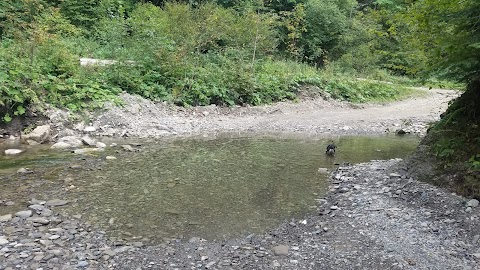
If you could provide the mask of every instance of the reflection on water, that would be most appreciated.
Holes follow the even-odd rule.
[[[325,147],[332,139],[252,137],[205,139],[185,139],[150,142],[145,143],[140,152],[130,153],[108,151],[99,155],[116,155],[118,160],[107,160],[98,158],[94,165],[100,169],[67,171],[61,177],[70,179],[77,187],[67,194],[75,202],[63,209],[70,214],[83,214],[84,219],[100,225],[113,235],[126,238],[145,237],[156,243],[165,238],[198,236],[210,239],[219,239],[245,233],[260,232],[292,217],[304,215],[313,209],[315,201],[326,189],[325,175],[316,174],[319,167],[334,168],[336,163],[347,162],[355,163],[378,159],[404,157],[413,150],[419,140],[414,137],[384,137],[340,137],[333,139],[338,146],[336,156],[332,158],[325,155]]]

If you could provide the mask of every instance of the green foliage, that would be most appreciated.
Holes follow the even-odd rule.
[[[479,171],[480,171],[480,154],[476,154],[472,156],[471,157],[468,161],[469,167],[474,170]]]
[[[348,25],[348,14],[352,11],[356,1],[340,0],[330,0],[326,1],[322,0],[308,0],[305,5],[305,26],[306,30],[300,43],[304,49],[306,59],[318,66],[323,66],[327,60],[327,56],[335,47],[338,43],[341,36],[346,30]]]
[[[479,48],[480,40],[480,25],[478,22],[478,10],[480,10],[480,2],[476,0],[467,0],[459,2],[455,2],[447,0],[423,0],[415,2],[405,14],[405,21],[409,24],[411,31],[408,37],[411,45],[415,45],[417,49],[426,52],[427,67],[429,72],[434,72],[440,75],[446,76],[451,78],[469,80],[477,78],[480,74],[480,52]],[[415,39],[422,42],[414,42]]]
[[[4,120],[24,113],[29,104],[43,102],[75,110],[99,107],[105,101],[113,100],[121,90],[155,100],[172,102],[186,106],[216,104],[220,105],[247,104],[255,105],[296,98],[298,87],[309,83],[339,99],[357,102],[396,100],[412,92],[406,88],[380,82],[386,80],[407,85],[415,84],[419,81],[394,78],[385,70],[410,77],[426,67],[419,65],[427,54],[413,54],[409,46],[420,52],[420,43],[401,45],[406,39],[404,34],[414,27],[401,14],[406,6],[401,1],[391,0],[376,1],[372,4],[360,7],[352,0],[229,1],[181,1],[177,2],[122,0],[90,0],[81,2],[70,0],[20,0],[0,4],[0,28],[3,47],[0,52],[2,92],[0,108]],[[79,67],[78,60],[81,56],[115,60],[114,65],[91,67]],[[361,81],[352,77],[359,74],[369,79]],[[351,74],[342,76],[338,73]]]
[[[72,24],[83,29],[88,30],[92,28],[100,14],[99,11],[100,0],[86,0],[82,1],[70,0],[64,0],[60,2],[59,7],[62,13],[68,18]]]
[[[81,110],[98,108],[102,106],[105,101],[118,101],[116,97],[120,90],[119,88],[113,88],[106,84],[99,81],[90,80],[81,78],[75,78],[61,79],[55,76],[47,76],[38,83],[45,91],[45,95],[44,99],[54,106],[65,107],[73,111],[79,111]]]

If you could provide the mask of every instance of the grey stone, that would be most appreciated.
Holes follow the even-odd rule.
[[[80,261],[77,263],[77,267],[86,267],[90,264],[86,261]]]
[[[40,224],[45,225],[50,223],[51,222],[47,219],[40,217],[31,217],[26,219],[29,221],[31,221],[31,222]]]
[[[59,256],[63,254],[63,251],[59,249],[55,249],[51,250],[47,250],[47,253],[57,256]],[[49,242],[51,242],[50,240]]]
[[[7,155],[15,155],[19,154],[23,152],[23,150],[17,149],[8,149],[3,152]]]
[[[0,236],[0,245],[4,245],[9,243],[9,241],[4,237],[6,236]]]
[[[68,201],[64,200],[57,199],[53,199],[46,202],[47,207],[48,206],[62,206],[68,204]]]
[[[34,172],[32,171],[27,168],[21,168],[17,170],[17,173],[22,174],[26,174]]]
[[[42,144],[42,143],[46,143],[50,141],[50,136],[51,130],[50,125],[41,125],[43,126],[38,126],[28,134],[22,135],[22,140],[25,141],[29,141],[29,140]]]
[[[85,145],[90,146],[94,146],[96,145],[96,141],[88,136],[83,136],[81,139],[81,140]]]
[[[328,173],[328,169],[326,168],[319,168],[317,171],[317,173],[324,174]]]
[[[97,129],[93,126],[88,126],[84,128],[83,131],[86,132],[95,132],[96,130]]]
[[[47,201],[38,200],[34,198],[33,198],[28,202],[33,205],[34,204],[44,205],[46,202]]]
[[[26,210],[24,211],[20,211],[15,214],[15,216],[22,218],[27,218],[31,216],[32,216],[32,211],[30,210]]]
[[[74,147],[66,142],[58,142],[54,144],[50,147],[53,149],[64,149],[70,148]]]
[[[49,240],[55,240],[60,238],[60,235],[51,235],[49,238]]]
[[[478,243],[480,238],[480,235],[476,235],[474,236],[472,241],[474,245]]]
[[[121,145],[122,149],[124,149],[126,151],[134,151],[134,148],[130,145]]]
[[[36,212],[40,212],[44,210],[46,208],[42,205],[38,204],[33,204],[28,207],[29,208],[36,211]]]
[[[205,267],[207,268],[205,269],[209,269],[216,264],[216,261],[212,261],[212,262],[207,263]]]
[[[280,256],[284,256],[288,255],[289,247],[290,246],[284,245],[279,245],[274,247],[273,246],[272,250],[274,254],[275,255]]]
[[[0,222],[6,222],[11,220],[12,218],[12,214],[8,214],[0,216]]]
[[[98,142],[94,145],[98,148],[105,148],[108,146],[104,143],[102,142]]]
[[[59,139],[58,142],[62,142],[66,143],[70,145],[70,147],[79,147],[83,145],[83,142],[78,138],[74,136],[66,136]]]
[[[109,256],[112,257],[116,255],[116,252],[110,249],[107,249],[103,251],[104,254]]]
[[[103,151],[103,149],[101,148],[83,148],[79,149],[75,149],[73,152],[73,153],[78,154],[85,154],[95,152]]]
[[[52,215],[53,213],[53,211],[47,208],[45,208],[40,214],[41,216],[48,217]]]
[[[479,205],[479,201],[476,199],[470,199],[472,200],[468,201],[466,205],[468,206],[466,207],[470,207],[474,208],[478,206]]]

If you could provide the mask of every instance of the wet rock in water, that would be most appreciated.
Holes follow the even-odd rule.
[[[126,151],[132,151],[130,152],[134,151],[134,148],[130,145],[121,145],[122,149]]]
[[[104,143],[102,142],[98,142],[94,145],[98,148],[105,148],[108,146]]]
[[[15,155],[19,154],[23,152],[23,150],[17,149],[8,149],[3,152],[7,155]]]
[[[31,210],[26,210],[24,211],[20,211],[16,213],[15,212],[15,216],[22,218],[26,218],[31,217],[33,213],[32,212]]]
[[[180,211],[173,209],[168,209],[165,211],[167,214],[178,215],[180,214]]]
[[[478,206],[479,205],[479,201],[476,199],[470,199],[472,200],[468,201],[466,205],[468,206],[466,207],[470,207],[474,208]]]
[[[0,222],[6,222],[11,220],[12,218],[12,214],[8,214],[0,216]]]
[[[81,139],[81,140],[85,145],[90,146],[94,146],[96,145],[96,141],[88,136],[83,136]]]
[[[47,201],[45,205],[50,206],[62,206],[68,204],[68,201],[59,199],[54,199]]]
[[[408,132],[404,131],[406,130],[400,129],[395,132],[397,135],[404,135]]]
[[[17,173],[21,174],[25,174],[32,173],[34,172],[32,171],[27,168],[21,168],[17,170]]]
[[[275,255],[280,256],[284,256],[288,255],[289,247],[290,246],[284,245],[279,245],[274,247],[273,246],[272,250],[274,254]]]
[[[319,168],[317,171],[317,173],[324,174],[328,173],[328,169],[326,168]]]
[[[58,142],[54,144],[49,148],[54,149],[65,149],[73,147],[73,146],[65,142]]]
[[[70,145],[70,147],[79,147],[83,145],[83,142],[78,138],[74,136],[66,136],[59,139],[58,142],[62,142],[66,143]]]
[[[51,138],[50,136],[51,130],[50,125],[41,125],[43,126],[38,126],[33,130],[30,133],[22,135],[22,141],[25,142],[32,141],[36,142],[40,144],[49,142]]]
[[[73,153],[76,154],[85,154],[95,152],[103,151],[103,149],[99,148],[80,148],[82,149],[77,149],[73,150]]]
[[[35,204],[42,205],[43,205],[47,202],[46,201],[40,200],[33,198],[28,202],[33,205]]]
[[[108,160],[115,160],[118,159],[114,156],[106,156],[105,159]]]

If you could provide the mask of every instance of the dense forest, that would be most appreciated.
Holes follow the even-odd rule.
[[[453,103],[438,125],[431,129],[429,139],[433,153],[447,166],[457,161],[467,162],[469,171],[476,172],[480,169],[479,109],[480,41],[480,2],[476,0],[217,0],[153,1],[139,0],[9,0],[0,2],[0,121],[7,124],[13,117],[25,115],[29,110],[40,110],[48,105],[76,111],[101,107],[104,101],[119,101],[117,95],[124,91],[157,101],[164,101],[184,106],[209,105],[256,105],[296,98],[303,85],[308,85],[334,98],[356,102],[393,100],[409,94],[409,88],[401,86],[420,85],[436,87],[468,86],[464,96]],[[79,58],[110,59],[112,64],[81,67]],[[479,192],[469,181],[467,193]],[[358,76],[369,80],[357,80]]]

